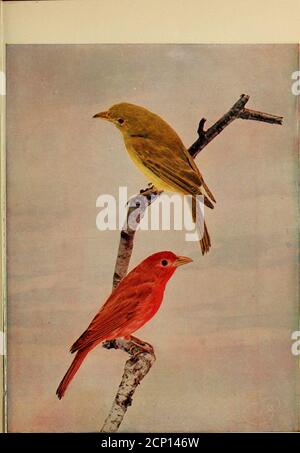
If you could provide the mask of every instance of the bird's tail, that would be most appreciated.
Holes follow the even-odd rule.
[[[205,221],[204,224],[204,233],[202,238],[200,241],[200,243],[202,254],[203,255],[208,252],[211,246],[211,243],[209,234],[207,228]]]
[[[201,239],[199,240],[201,248],[202,254],[203,255],[208,252],[211,246],[211,242],[210,238],[206,224],[204,220],[204,215],[202,211],[198,201],[197,198],[193,197],[192,200],[192,215],[193,221],[196,225],[199,235]],[[205,197],[204,202],[206,205],[205,201]]]
[[[56,394],[60,400],[63,397],[66,390],[68,386],[78,370],[89,351],[90,350],[89,348],[85,348],[85,349],[78,351],[72,363],[59,385],[57,389]]]
[[[214,196],[208,187],[204,180],[202,181],[202,185],[209,198],[215,203],[216,203],[216,200]]]

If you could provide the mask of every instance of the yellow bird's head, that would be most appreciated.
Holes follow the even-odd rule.
[[[171,126],[158,115],[140,106],[128,103],[120,103],[114,105],[107,110],[94,115],[93,118],[97,118],[104,119],[114,124],[121,132],[125,141],[130,141],[131,138],[138,137],[155,141],[161,145],[165,145],[174,149],[178,148],[185,149],[183,144],[177,133],[173,130]]]
[[[101,112],[94,115],[93,118],[99,118],[107,120],[111,122],[125,135],[134,136],[148,136],[151,130],[157,126],[157,122],[164,122],[161,118],[144,108],[143,107],[128,103],[119,103],[111,107],[106,111]]]

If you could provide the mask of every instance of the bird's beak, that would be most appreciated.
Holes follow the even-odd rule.
[[[109,120],[110,119],[109,114],[109,112],[107,111],[103,111],[105,112],[100,112],[94,115],[93,118],[100,118]]]
[[[191,258],[183,256],[177,256],[177,257],[174,263],[174,266],[177,267],[187,264],[193,261]]]

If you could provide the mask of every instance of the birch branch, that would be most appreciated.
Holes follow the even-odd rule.
[[[152,346],[132,336],[130,340],[120,339],[104,342],[103,345],[106,349],[120,349],[129,354],[130,358],[126,362],[121,382],[110,411],[100,432],[116,432],[118,429],[128,408],[131,404],[134,393],[138,385],[150,370],[155,360],[154,350]],[[149,185],[148,188],[140,191],[140,194],[131,199],[128,206],[127,219],[121,231],[118,251],[113,278],[113,287],[116,288],[121,280],[126,276],[133,249],[135,233],[140,222],[148,206],[156,200],[160,194],[156,189]],[[205,131],[204,126],[207,119],[203,118],[200,120],[197,132],[198,136],[197,140],[192,144],[188,150],[192,157],[194,158],[218,135],[230,124],[236,119],[251,120],[263,122],[277,125],[281,125],[283,121],[283,117],[248,109],[245,106],[249,99],[248,95],[242,94],[238,100],[221,118]],[[135,227],[130,226],[129,220],[137,208],[139,208],[139,214],[135,220],[136,222]]]
[[[147,343],[140,345],[136,342],[140,341],[136,337],[134,342],[122,339],[118,339],[106,342],[102,345],[107,349],[120,349],[129,354],[130,358],[126,361],[122,378],[115,398],[113,404],[100,432],[116,432],[118,429],[123,419],[128,407],[132,404],[132,398],[135,391],[140,382],[146,375],[155,361],[155,354],[152,346]]]

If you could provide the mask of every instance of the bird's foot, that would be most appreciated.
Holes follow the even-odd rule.
[[[147,196],[145,197],[150,196],[154,194],[159,194],[163,191],[159,191],[152,183],[149,183],[147,188],[145,189],[141,189],[140,191],[140,195]]]
[[[135,337],[131,335],[128,339],[139,351],[138,353],[140,353],[140,351],[149,353],[154,354],[154,349],[152,345],[151,344],[139,339],[140,338]]]

